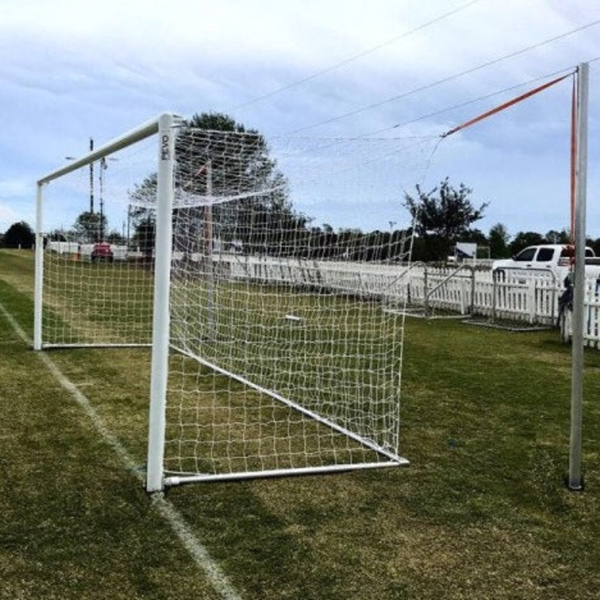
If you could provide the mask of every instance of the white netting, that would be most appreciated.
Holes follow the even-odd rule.
[[[150,187],[145,179],[155,170],[157,152],[155,138],[102,159],[62,177],[44,186],[43,220],[45,241],[44,252],[43,315],[42,337],[44,345],[112,345],[151,344],[153,282],[152,259],[154,230],[153,209],[142,211],[132,204],[141,187]]]
[[[170,361],[165,468],[170,473],[227,474],[348,465],[389,464],[399,459],[399,406],[402,351],[404,289],[401,276],[409,264],[410,237],[406,231],[364,231],[371,220],[390,227],[401,218],[404,187],[419,182],[432,147],[420,140],[355,140],[271,139],[268,146],[258,134],[187,130],[178,139],[171,297],[171,346],[177,350]],[[357,226],[335,231],[330,226],[318,227],[303,216],[316,210],[332,222],[354,222]]]
[[[304,469],[322,469],[399,464],[399,406],[403,335],[411,236],[402,203],[404,191],[422,182],[435,139],[268,139],[255,133],[203,131],[182,127],[176,141],[170,303],[170,354],[166,411],[165,473],[187,476],[225,476]],[[157,196],[157,138],[138,143],[95,163],[92,180],[88,166],[52,182],[44,192],[45,230],[48,237],[44,255],[43,338],[44,345],[122,345],[151,343]],[[92,212],[89,199],[93,189],[95,203]]]

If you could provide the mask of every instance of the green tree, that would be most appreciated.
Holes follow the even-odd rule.
[[[106,241],[112,244],[119,245],[126,245],[127,241],[124,235],[115,230],[108,233],[105,237]]]
[[[589,244],[589,245],[593,250],[596,256],[600,256],[600,238],[596,238],[598,239],[592,239]]]
[[[544,236],[536,232],[529,231],[525,232],[518,232],[509,245],[510,254],[513,255],[519,252],[529,246],[547,243]]]
[[[96,212],[84,211],[77,218],[73,226],[74,231],[81,241],[86,241],[90,243],[100,241],[103,237],[107,229],[108,224],[106,216]]]
[[[232,244],[241,245],[245,251],[254,253],[287,254],[295,253],[301,241],[304,245],[309,232],[307,226],[311,220],[294,210],[288,197],[288,185],[285,177],[269,154],[269,149],[265,139],[258,131],[246,128],[227,115],[216,113],[201,113],[183,123],[176,140],[177,170],[176,197],[189,206],[185,211],[186,218],[178,219],[178,209],[174,209],[174,227],[180,231],[185,227],[185,238],[194,241],[196,247],[185,249],[192,252],[205,249],[207,236],[220,242],[225,248]],[[130,201],[135,204],[155,195],[157,179],[155,174],[151,174],[130,193]],[[134,230],[141,226],[147,228],[149,220],[153,221],[155,212],[138,207],[131,213]]]
[[[550,230],[546,233],[544,237],[547,243],[554,244],[567,244],[571,243],[571,237],[569,233],[565,228],[559,231],[555,230]]]
[[[151,256],[154,248],[155,217],[156,213],[153,207],[156,201],[157,183],[157,173],[152,173],[143,180],[140,184],[136,184],[133,190],[129,191],[129,195],[130,207],[129,212],[130,226],[133,232],[131,239],[131,245],[135,247],[139,247],[146,257]]]
[[[151,261],[155,243],[155,219],[149,215],[137,222],[134,234],[132,237],[131,244],[134,248],[138,248],[143,255],[146,261]]]
[[[480,229],[472,228],[465,231],[462,235],[460,241],[466,242],[475,243],[479,246],[487,246],[489,243],[489,239]]]
[[[55,229],[49,233],[46,237],[47,240],[54,241],[64,242],[67,241],[67,238],[64,231],[61,229]]]
[[[479,208],[475,208],[469,198],[473,191],[461,183],[458,189],[453,188],[449,182],[449,178],[445,178],[440,185],[425,193],[418,184],[416,188],[417,193],[416,198],[406,193],[404,207],[408,209],[415,222],[415,231],[418,236],[424,239],[427,255],[423,258],[442,260],[450,254],[452,246],[470,233],[471,225],[482,218],[485,209],[489,203],[483,203]]]
[[[247,129],[229,116],[219,113],[195,114],[181,130],[176,142],[182,192],[212,197],[213,203],[209,217],[206,209],[202,208],[196,223],[210,219],[213,235],[223,243],[241,242],[246,250],[253,253],[284,254],[295,253],[298,246],[306,241],[309,219],[295,212],[288,197],[288,182],[274,160],[264,137],[255,129]],[[188,222],[186,227],[192,227],[194,223]]]
[[[5,233],[3,237],[3,245],[8,248],[30,248],[34,245],[35,239],[35,235],[30,225],[24,221],[20,221],[11,225]]]
[[[490,228],[488,239],[489,237],[490,253],[492,258],[505,258],[509,256],[509,247],[508,247],[510,236],[506,227],[502,223],[498,223]]]
[[[361,240],[364,236],[363,232],[358,228],[341,228],[338,233],[337,239],[340,252],[340,257],[346,260],[360,260],[360,253],[362,246]]]

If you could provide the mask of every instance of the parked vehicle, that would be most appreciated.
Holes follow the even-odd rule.
[[[91,262],[114,262],[114,254],[112,248],[110,244],[106,242],[95,243],[92,249],[91,256]]]
[[[493,262],[492,269],[497,278],[504,278],[508,272],[516,270],[525,270],[542,272],[547,271],[553,274],[558,281],[563,281],[569,272],[574,254],[573,246],[557,244],[529,246],[510,259],[498,260]],[[597,278],[600,276],[600,258],[596,257],[593,250],[587,246],[585,250],[586,276],[593,276]]]

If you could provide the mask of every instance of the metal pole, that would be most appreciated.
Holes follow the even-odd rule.
[[[100,160],[99,183],[99,192],[100,214],[100,218],[99,227],[100,239],[97,241],[104,241],[104,176],[104,172],[107,167],[106,158],[104,157]]]
[[[584,357],[583,338],[584,330],[585,265],[587,168],[587,132],[588,110],[589,66],[586,62],[578,66],[577,83],[576,137],[575,194],[575,213],[574,217],[575,233],[575,257],[573,306],[571,413],[570,446],[568,486],[572,490],[581,490],[583,486],[581,463],[582,441],[583,362]]]
[[[36,350],[42,350],[42,317],[43,285],[43,254],[44,250],[43,227],[43,184],[37,184],[36,210],[35,265],[34,309],[34,327],[33,348]]]
[[[172,219],[175,140],[175,120],[172,114],[164,114],[159,119],[159,159],[157,187],[157,209],[155,243],[155,269],[151,374],[151,387],[148,450],[147,477],[146,488],[149,493],[163,490],[163,463],[165,439],[166,407],[170,327],[169,301],[170,293],[170,273],[172,246]]]
[[[94,163],[90,162],[89,168],[90,172],[89,176],[90,178],[90,214],[94,214]],[[94,149],[94,142],[92,138],[90,138],[89,142],[89,146],[90,154]]]
[[[208,202],[204,211],[204,239],[205,253],[209,260],[212,261],[213,249],[213,235],[212,212],[212,196],[213,192],[212,171],[212,161],[208,159],[206,166],[206,190],[208,198]]]
[[[54,180],[87,165],[96,160],[130,146],[135,143],[157,133],[158,129],[159,116],[129,131],[117,138],[97,148],[92,152],[88,152],[86,155],[67,164],[66,165],[47,174],[37,181],[41,184],[49,183]]]
[[[215,318],[215,303],[214,301],[215,291],[213,253],[214,252],[213,235],[213,212],[212,208],[213,184],[213,179],[212,160],[208,159],[206,166],[206,191],[208,198],[208,203],[204,208],[204,215],[205,219],[204,228],[204,242],[206,259],[207,279],[207,298],[208,320],[208,331],[209,337],[212,341],[216,337]]]

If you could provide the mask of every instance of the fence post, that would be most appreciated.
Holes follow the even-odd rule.
[[[467,307],[468,303],[467,298],[466,284],[465,280],[459,280],[460,288],[460,314],[464,316],[467,312]]]
[[[429,309],[428,286],[428,276],[427,267],[425,267],[424,272],[424,316],[427,317],[429,316]]]
[[[535,324],[536,308],[536,280],[532,278],[529,282],[527,293],[527,301],[529,305],[529,324]]]
[[[497,300],[498,278],[497,273],[493,272],[492,275],[492,299],[491,318],[492,322],[496,322]]]
[[[470,313],[472,317],[475,313],[475,303],[476,275],[475,268],[471,267],[471,294]]]

